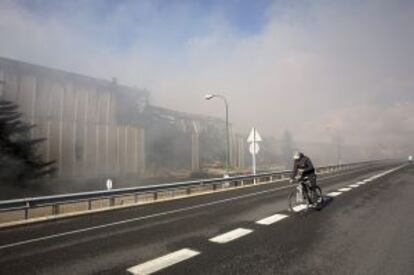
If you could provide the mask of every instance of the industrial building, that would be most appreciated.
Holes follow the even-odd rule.
[[[56,160],[58,168],[56,178],[92,178],[104,176],[127,177],[159,175],[162,171],[182,170],[197,171],[215,163],[224,163],[224,146],[225,124],[223,120],[213,117],[190,114],[151,105],[149,101],[149,92],[141,89],[120,85],[115,78],[111,81],[103,80],[26,63],[0,57],[0,98],[11,101],[19,105],[25,121],[36,125],[31,132],[32,138],[45,137],[46,141],[40,145],[39,150],[45,161]],[[231,163],[233,167],[244,167],[246,146],[242,138],[231,132]]]

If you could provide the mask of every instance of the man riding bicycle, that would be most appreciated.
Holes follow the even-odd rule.
[[[323,198],[322,191],[318,185],[317,187],[315,169],[310,158],[306,156],[300,152],[295,152],[293,157],[294,161],[294,165],[293,170],[290,181],[292,183],[300,171],[298,182],[299,185],[296,186],[295,190],[292,191],[289,196],[289,210],[297,212],[296,207],[302,205],[307,209],[309,207],[314,207],[318,210],[320,210],[323,204]]]
[[[300,170],[302,171],[299,181],[302,185],[303,183],[303,179],[307,177],[310,184],[310,189],[312,189],[317,186],[316,180],[316,176],[314,167],[310,158],[306,156],[302,153],[298,151],[296,152],[295,152],[293,157],[294,161],[293,169],[290,181],[290,183],[292,183]]]

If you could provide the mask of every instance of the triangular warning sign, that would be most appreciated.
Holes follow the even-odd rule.
[[[257,130],[253,127],[251,131],[247,140],[247,142],[251,143],[254,142],[258,142],[262,141],[262,139],[260,135]]]

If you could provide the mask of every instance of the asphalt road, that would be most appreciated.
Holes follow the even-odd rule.
[[[263,185],[226,192],[166,202],[14,228],[0,230],[0,274],[129,274],[128,270],[135,272],[147,272],[156,271],[160,274],[414,274],[414,166],[405,167],[374,179],[373,177],[398,166],[395,162],[341,173],[320,178],[319,182],[325,194],[331,194],[322,210],[303,213],[287,213],[287,195],[290,190],[285,182]],[[352,184],[349,191],[337,191]],[[264,220],[268,225],[255,223]]]

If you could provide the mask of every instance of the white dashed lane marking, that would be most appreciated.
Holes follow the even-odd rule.
[[[209,239],[209,241],[223,244],[223,243],[227,243],[236,239],[240,238],[253,232],[253,230],[241,228],[239,228],[229,232],[219,235],[213,238]]]
[[[303,205],[300,205],[293,207],[293,209],[296,213],[297,212],[307,209],[307,206],[302,204]]]
[[[341,194],[343,193],[341,192],[330,192],[332,193],[328,193],[327,196],[331,197],[335,197],[340,195]]]
[[[353,184],[349,185],[349,187],[354,188],[359,187],[359,184]]]
[[[262,219],[258,221],[255,222],[258,224],[265,225],[269,225],[279,221],[283,219],[288,217],[288,215],[280,214],[275,214],[275,215]]]
[[[142,275],[151,274],[155,272],[159,271],[173,265],[191,258],[200,254],[200,252],[186,248],[180,250],[149,261],[142,264],[137,265],[130,268],[127,271],[133,274],[138,274]]]
[[[346,192],[351,190],[351,188],[342,188],[337,191],[343,192]]]

